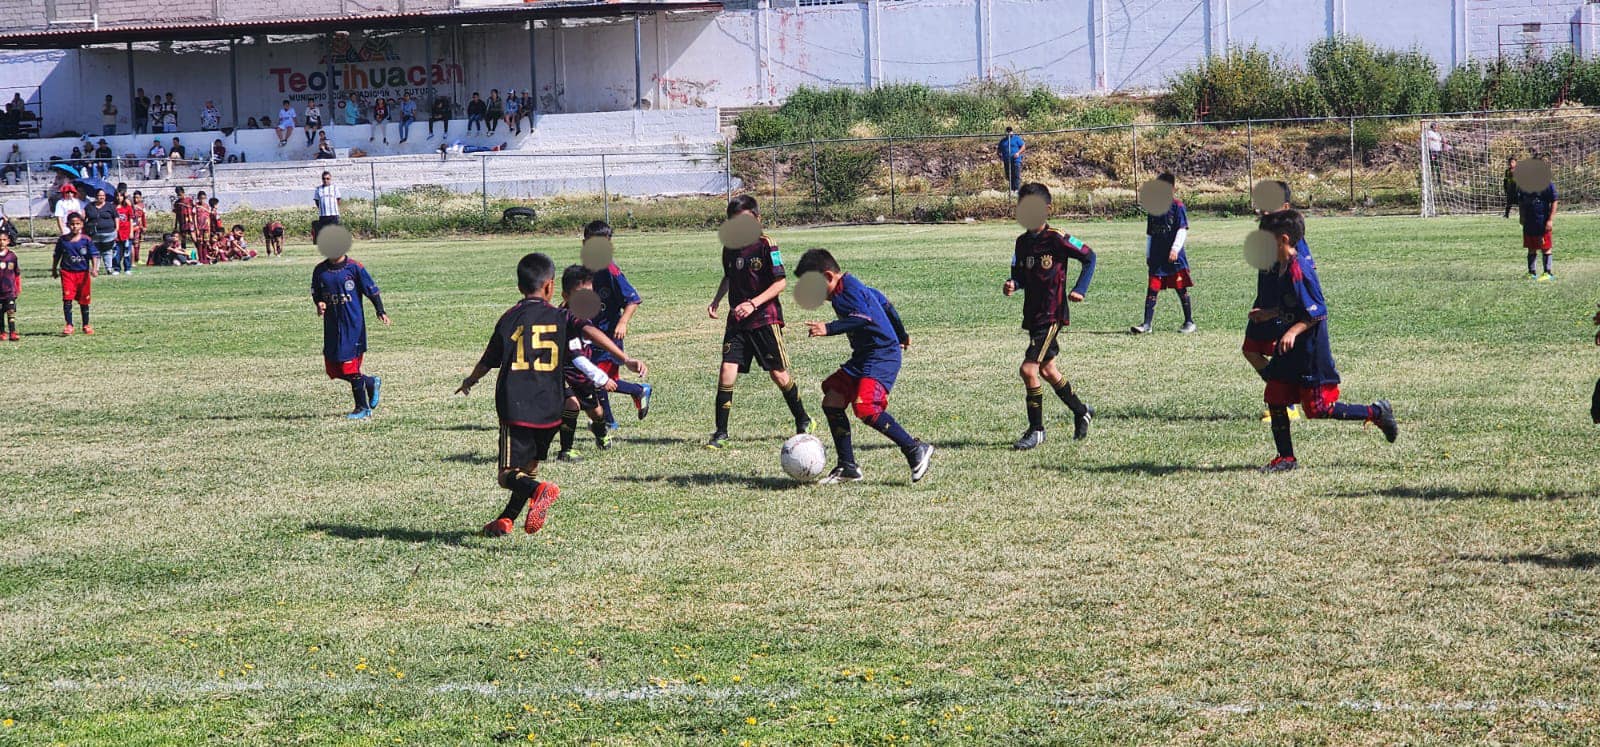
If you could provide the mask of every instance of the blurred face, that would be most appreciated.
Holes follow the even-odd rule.
[[[593,290],[592,281],[586,281],[581,283],[570,291],[563,291],[562,295],[563,301],[567,300],[571,294],[581,290]]]
[[[322,177],[322,182],[324,186],[331,185],[332,180],[331,175],[325,174]]]

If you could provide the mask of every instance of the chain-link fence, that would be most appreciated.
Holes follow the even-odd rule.
[[[1160,173],[1172,171],[1190,208],[1242,213],[1248,211],[1250,186],[1260,178],[1288,181],[1296,205],[1315,210],[1418,214],[1421,210],[1421,130],[1426,119],[1411,115],[1137,124],[1025,133],[1020,181],[1040,181],[1051,187],[1056,210],[1071,214],[1098,215],[1137,214],[1137,186]],[[899,220],[927,221],[1010,216],[1013,206],[996,134],[819,140],[732,150],[729,182],[762,201],[767,220],[806,222]],[[1436,116],[1480,118],[1484,127],[1523,127],[1530,117],[1519,112],[1470,112]],[[1492,173],[1492,189],[1499,189],[1500,169],[1484,167],[1481,173]],[[1560,116],[1572,117],[1575,110],[1567,107]],[[1593,109],[1577,112],[1592,119]]]

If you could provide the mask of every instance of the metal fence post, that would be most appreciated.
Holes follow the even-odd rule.
[[[482,206],[482,223],[486,228],[489,223],[489,213],[487,205],[487,165],[488,157],[483,155],[480,159],[480,191]]]
[[[810,141],[812,161],[812,174],[814,205],[815,210],[820,211],[820,185],[818,179],[818,154],[815,139]]]
[[[215,165],[215,161],[213,160],[208,161],[208,168],[211,185],[211,191],[213,197],[217,196],[217,186]]]
[[[375,175],[375,162],[369,161],[369,174],[371,189],[371,193],[370,197],[372,206],[373,224],[373,233],[375,236],[379,235],[378,198],[378,192]]]
[[[774,149],[772,160],[772,197],[770,207],[770,213],[775,220],[778,214],[778,160],[777,151]]]
[[[601,161],[601,174],[603,201],[603,207],[604,219],[609,223],[610,219],[609,206],[608,172],[607,159],[606,154],[602,153],[600,157]]]
[[[1247,119],[1247,166],[1248,172],[1245,187],[1247,198],[1247,202],[1253,186],[1254,176],[1253,130],[1253,122]]]
[[[27,192],[27,196],[25,202],[26,206],[26,210],[29,214],[29,230],[30,242],[37,242],[36,225],[37,222],[31,204],[34,193],[31,174],[32,172],[31,163],[25,163],[23,171],[24,176],[25,188]],[[48,199],[46,203],[48,206]]]
[[[1355,117],[1351,116],[1349,123],[1349,146],[1350,150],[1349,175],[1349,204],[1352,211],[1356,209],[1355,174],[1356,164],[1355,131]]]
[[[896,186],[894,166],[894,161],[893,138],[889,136],[887,142],[887,153],[890,193],[891,202],[890,215],[892,218],[896,212]]]
[[[1132,170],[1132,179],[1135,190],[1139,187],[1139,175],[1140,169],[1139,160],[1138,137],[1138,125],[1133,123],[1130,127],[1132,134],[1132,153],[1133,157]]]
[[[725,150],[724,154],[725,168],[725,200],[731,202],[731,166],[733,158],[733,150],[731,144],[731,140],[725,140]]]

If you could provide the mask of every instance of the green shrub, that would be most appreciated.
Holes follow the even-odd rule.
[[[851,203],[858,198],[862,189],[871,177],[878,159],[878,152],[874,149],[856,148],[840,146],[825,146],[819,148],[816,164],[816,183],[817,197],[822,203],[831,204]]]
[[[737,145],[754,145],[787,142],[791,138],[788,119],[770,110],[755,109],[742,112],[735,121],[738,134]]]

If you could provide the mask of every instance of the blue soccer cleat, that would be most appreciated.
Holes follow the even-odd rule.
[[[349,420],[364,420],[368,419],[373,415],[373,411],[369,408],[357,410],[345,416]]]
[[[380,401],[381,385],[381,378],[376,376],[370,376],[370,385],[367,389],[369,400],[369,409],[374,409],[378,407]]]

